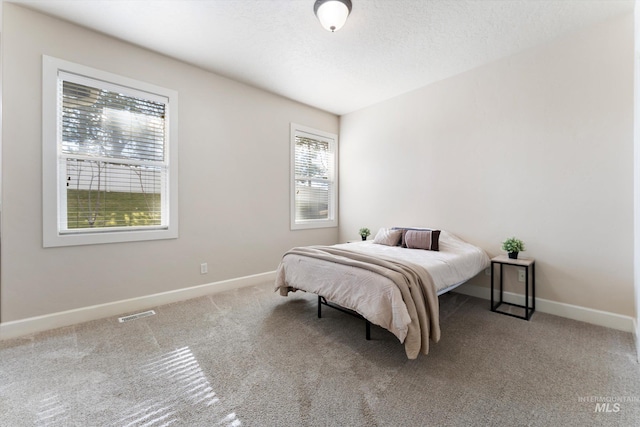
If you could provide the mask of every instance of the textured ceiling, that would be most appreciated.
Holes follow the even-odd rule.
[[[353,10],[345,26],[334,34],[322,28],[313,13],[314,0],[137,0],[17,0],[12,1],[193,64],[231,78],[337,114],[348,113],[548,41],[590,25],[633,10],[633,0],[354,0]]]

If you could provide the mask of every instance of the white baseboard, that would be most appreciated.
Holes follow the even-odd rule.
[[[539,298],[536,298],[536,311],[542,312],[584,322],[627,332],[636,333],[633,317],[583,307]],[[481,287],[474,285],[466,284],[454,289],[455,292],[480,298],[490,300],[490,288]],[[525,301],[524,295],[508,292],[504,292],[504,301],[523,305]]]
[[[636,346],[636,350],[637,362],[640,363],[640,332],[638,323],[637,319],[633,318],[634,328],[634,338]]]
[[[264,273],[216,282],[135,298],[97,305],[14,321],[0,324],[0,340],[9,339],[57,328],[132,312],[144,310],[162,305],[229,290],[241,288],[275,280],[276,271]],[[640,362],[640,331],[635,321],[632,317],[539,298],[536,298],[536,311],[542,312],[627,332],[633,333],[635,337],[639,360]],[[488,300],[490,299],[490,288],[466,284],[455,289],[455,292]],[[504,292],[504,301],[519,304],[524,304],[524,295]]]
[[[221,281],[145,296],[103,304],[91,306],[24,319],[4,323],[0,323],[0,340],[10,339],[43,331],[127,313],[144,310],[166,304],[185,300],[219,292],[251,286],[270,281],[275,281],[276,271]]]

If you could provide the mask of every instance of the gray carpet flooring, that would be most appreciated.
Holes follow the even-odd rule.
[[[299,292],[284,298],[272,292],[273,284],[264,284],[155,308],[157,315],[121,324],[113,317],[0,343],[0,426],[483,426],[640,426],[640,371],[631,334],[535,312],[530,322],[490,312],[487,301],[453,293],[440,296],[442,340],[432,345],[430,355],[407,361],[403,347],[391,333],[374,326],[371,341],[365,341],[363,321],[326,308],[322,320],[316,317],[316,296]]]

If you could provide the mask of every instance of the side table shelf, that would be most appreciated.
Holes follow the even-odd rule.
[[[535,311],[535,259],[531,258],[512,259],[505,255],[500,255],[491,259],[491,311],[530,321],[531,316]],[[504,290],[503,289],[503,267],[506,265],[525,268],[525,305],[506,302],[503,299]],[[498,264],[500,269],[499,288],[499,297],[496,302],[494,296],[495,268]],[[524,309],[524,315],[522,316],[509,312],[497,310],[503,305],[518,307]]]

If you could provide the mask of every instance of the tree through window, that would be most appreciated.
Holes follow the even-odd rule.
[[[167,233],[140,235],[136,237],[91,239],[90,243],[177,237],[177,210],[175,193],[177,189],[176,133],[169,130],[175,121],[177,93],[157,87],[145,90],[149,85],[45,56],[43,79],[45,90],[45,105],[54,96],[55,113],[45,110],[49,114],[55,114],[55,121],[49,130],[55,125],[55,142],[46,128],[43,143],[45,178],[55,176],[55,210],[51,206],[53,199],[45,194],[45,245],[59,237],[70,237],[69,241],[79,241],[76,236],[139,231],[171,231]],[[49,217],[55,211],[55,233],[47,229],[47,224],[53,224]],[[55,84],[50,76],[55,65]],[[54,157],[56,168],[50,167]],[[45,192],[50,191],[45,180]],[[58,243],[51,245],[83,243]]]
[[[292,191],[292,229],[305,228],[328,227],[337,225],[335,204],[336,205],[335,189],[336,136],[306,128],[299,125],[292,125],[293,178]]]
[[[165,103],[157,102],[63,80],[62,101],[62,140],[61,155],[64,159],[66,171],[66,229],[101,228],[143,226],[162,226],[163,184],[166,165],[164,161],[165,147]]]

